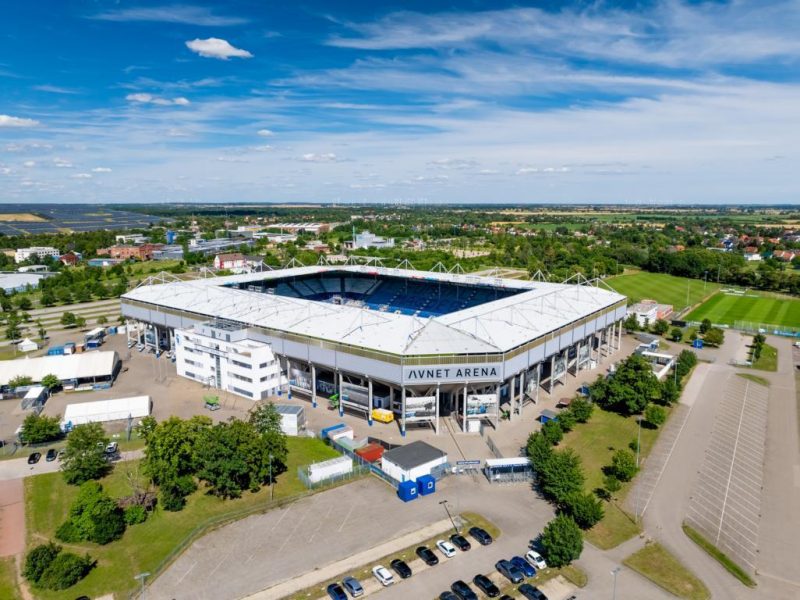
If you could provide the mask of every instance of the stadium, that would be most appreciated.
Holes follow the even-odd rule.
[[[438,431],[440,416],[452,416],[464,431],[476,431],[484,420],[497,426],[502,410],[515,419],[526,402],[537,402],[540,389],[549,392],[568,375],[594,367],[619,347],[627,298],[588,281],[580,284],[512,280],[444,272],[425,272],[360,265],[356,266],[316,266],[193,280],[149,280],[121,297],[122,314],[144,333],[142,344],[176,351],[179,374],[256,400],[285,392],[307,398],[315,407],[321,399],[343,411],[361,413],[372,424],[373,418],[395,418],[404,435],[408,426],[431,426]]]

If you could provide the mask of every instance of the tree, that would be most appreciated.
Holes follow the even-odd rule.
[[[281,425],[282,417],[278,412],[273,402],[268,402],[259,404],[250,410],[248,417],[248,422],[253,425],[257,432],[261,434],[272,432],[282,432]]]
[[[81,485],[77,498],[70,508],[68,521],[57,530],[57,537],[65,542],[84,541],[89,541],[103,545],[120,538],[124,532],[126,526],[123,512],[114,500],[106,493],[97,481],[87,481]]]
[[[594,409],[594,405],[586,399],[580,397],[573,399],[569,409],[579,423],[586,423],[590,419]]]
[[[104,315],[100,315],[96,320],[96,324],[101,325],[105,325],[108,321],[107,317]]]
[[[9,319],[5,333],[6,339],[10,340],[14,340],[20,337],[20,331],[19,322],[14,319]]]
[[[724,332],[721,328],[711,327],[705,334],[703,339],[705,343],[709,345],[714,347],[718,347],[724,343]]]
[[[23,387],[32,385],[33,381],[32,377],[25,375],[18,375],[8,381],[8,386],[13,389],[19,387]]]
[[[60,321],[61,325],[65,327],[71,327],[75,326],[76,318],[75,314],[71,312],[67,311],[62,314]]]
[[[60,423],[58,417],[52,417],[31,413],[23,421],[21,433],[23,440],[28,443],[43,443],[60,438],[62,434],[60,427]]]
[[[32,549],[26,556],[23,571],[23,576],[29,581],[33,583],[38,583],[44,573],[56,557],[61,551],[62,547],[51,542],[48,543],[39,545]]]
[[[252,410],[248,419],[255,429],[261,435],[267,454],[267,461],[272,464],[268,471],[268,477],[271,472],[273,479],[279,474],[285,472],[288,450],[286,436],[281,427],[282,419],[273,402],[261,405]]]
[[[657,335],[665,335],[669,329],[669,324],[666,320],[662,319],[657,319],[655,323],[653,324],[652,329],[653,333]]]
[[[76,316],[74,324],[79,329],[83,329],[86,325],[86,318],[82,316]]]
[[[627,317],[623,322],[624,329],[629,332],[635,332],[640,330],[640,326],[637,317],[635,313],[630,313]]]
[[[697,363],[697,357],[695,353],[689,350],[683,350],[678,357],[676,366],[678,378],[681,379],[686,376]]]
[[[88,554],[82,557],[69,552],[60,552],[55,558],[44,572],[38,582],[38,587],[51,590],[63,590],[71,587],[86,576],[93,566],[94,562]]]
[[[651,424],[655,428],[657,428],[663,424],[666,420],[666,412],[663,407],[655,404],[650,404],[645,410],[644,416],[647,422]]]
[[[49,307],[53,306],[56,302],[56,300],[52,293],[48,289],[42,292],[40,300],[40,304],[44,307]]]
[[[638,470],[634,454],[627,450],[621,449],[616,451],[612,457],[612,463],[609,471],[617,479],[624,482],[629,481],[634,477]]]
[[[537,472],[541,488],[544,495],[559,505],[562,505],[570,494],[582,491],[585,481],[585,476],[582,469],[580,457],[571,449],[559,450],[554,451],[548,460],[538,466]]]
[[[551,420],[543,424],[541,431],[544,437],[553,445],[557,445],[563,438],[564,433],[561,424],[555,420]]]
[[[38,335],[40,339],[44,340],[46,338],[47,332],[40,320],[37,320],[36,324],[37,324],[38,331]]]
[[[98,479],[107,473],[109,466],[105,458],[104,450],[109,441],[100,423],[88,423],[76,426],[67,436],[67,443],[62,460],[61,469],[67,483],[77,485],[81,484],[92,479]]]
[[[553,450],[552,445],[548,439],[539,431],[532,433],[528,438],[526,449],[526,453],[532,464],[534,469],[538,470],[540,466],[544,464],[552,456]]]
[[[614,375],[608,379],[599,376],[598,380],[590,387],[591,396],[595,403],[608,410],[618,411],[623,414],[632,414],[641,412],[651,400],[659,399],[661,391],[661,385],[653,372],[651,366],[642,356],[635,354],[620,364]]]
[[[564,514],[559,514],[545,526],[540,541],[542,549],[547,558],[548,566],[556,568],[563,567],[578,559],[583,551],[583,536],[581,530],[572,517]]]
[[[674,342],[678,342],[682,341],[683,335],[683,330],[678,327],[673,327],[670,332],[670,339]]]
[[[712,327],[712,323],[709,318],[704,318],[706,319],[703,319],[699,328],[699,333],[705,335]]]
[[[31,300],[28,296],[21,296],[18,302],[18,306],[20,310],[27,311],[31,310],[33,307]]]
[[[557,422],[561,429],[563,433],[570,432],[575,426],[577,420],[573,412],[569,409],[564,410],[559,414]]]
[[[46,374],[42,379],[41,384],[49,390],[47,391],[51,391],[60,387],[61,383],[60,379],[54,374]]]
[[[680,385],[676,383],[673,377],[668,377],[662,384],[662,389],[660,403],[669,406],[680,398]]]
[[[589,493],[585,494],[579,492],[568,495],[563,508],[564,512],[572,517],[581,529],[589,529],[602,519],[604,515],[604,510],[601,501],[593,494]]]

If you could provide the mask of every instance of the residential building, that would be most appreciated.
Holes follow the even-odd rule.
[[[777,250],[774,251],[772,256],[773,258],[782,262],[791,262],[795,257],[800,256],[800,254],[793,251]]]
[[[132,244],[137,245],[146,243],[148,239],[145,235],[141,234],[124,234],[120,235],[115,235],[115,243],[123,245],[128,244]]]
[[[744,255],[744,259],[749,262],[761,261],[762,257],[759,253],[755,252],[756,253],[745,253]]]
[[[240,270],[245,268],[245,256],[240,253],[228,253],[226,254],[220,254],[215,257],[214,262],[214,266],[216,269],[235,270]]]
[[[325,253],[329,251],[329,246],[325,243],[318,240],[312,240],[305,245],[305,249],[311,251],[319,253]]]
[[[176,329],[174,333],[176,365],[178,375],[201,382],[211,388],[223,390],[254,400],[260,400],[276,394],[287,382],[280,365],[269,344],[251,339],[247,329],[233,323],[215,320],[196,325],[189,329]]]
[[[64,254],[59,257],[59,261],[63,264],[67,266],[74,266],[80,261],[82,257],[79,253],[69,252]]]
[[[40,259],[47,257],[57,258],[61,255],[58,249],[51,247],[29,247],[27,248],[20,248],[15,251],[15,262],[20,263],[30,259],[33,257]]]

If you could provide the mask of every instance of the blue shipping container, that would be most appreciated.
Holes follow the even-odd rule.
[[[63,346],[57,346],[49,349],[48,350],[47,355],[51,356],[56,355],[62,355],[64,354],[64,350]]]
[[[420,495],[427,495],[435,493],[435,486],[436,482],[435,478],[431,475],[424,475],[416,479],[417,488]]]
[[[416,483],[410,480],[401,482],[398,486],[397,494],[399,498],[405,502],[408,502],[416,499],[418,495],[418,491]]]
[[[327,436],[329,432],[345,427],[345,423],[338,423],[338,424],[324,428],[320,431],[320,438],[325,439]]]
[[[697,339],[693,341],[692,346],[693,347],[697,349],[701,349],[704,347],[704,343],[702,339]]]

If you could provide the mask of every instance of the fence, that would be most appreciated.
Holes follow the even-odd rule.
[[[335,441],[328,438],[324,438],[324,441],[329,445],[341,453],[351,458],[355,461],[357,466],[364,468],[384,481],[396,489],[400,483],[374,464],[370,463],[354,452],[342,446]]]
[[[314,482],[311,481],[308,474],[308,465],[299,466],[297,470],[298,476],[300,480],[308,490],[314,490],[333,485],[337,485],[341,483],[362,477],[371,471],[362,465],[357,464],[349,473],[335,475],[320,481]]]
[[[800,327],[792,327],[784,325],[777,325],[746,321],[734,321],[733,328],[750,334],[762,333],[788,337],[800,337]]]

